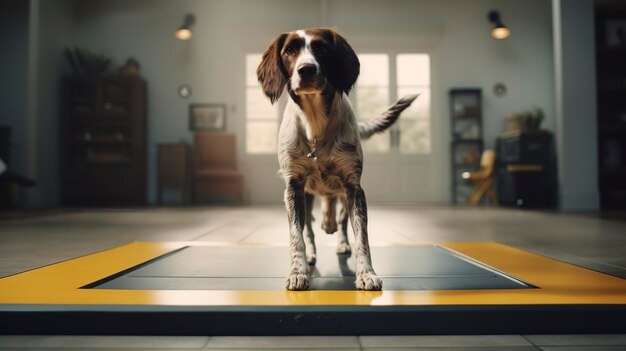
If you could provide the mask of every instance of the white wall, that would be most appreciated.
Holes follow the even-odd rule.
[[[244,154],[244,53],[263,52],[268,43],[280,32],[320,25],[337,26],[358,51],[390,47],[410,50],[414,47],[429,46],[437,50],[439,59],[433,100],[437,135],[433,136],[433,154],[437,159],[436,172],[442,178],[433,201],[447,202],[449,198],[449,147],[450,137],[447,92],[452,87],[482,87],[484,94],[484,127],[486,145],[492,146],[497,134],[503,130],[503,118],[511,113],[537,106],[544,109],[546,116],[545,127],[554,131],[554,83],[551,20],[551,5],[549,0],[471,0],[423,1],[395,0],[385,1],[369,0],[311,1],[267,0],[261,1],[221,0],[203,1],[199,0],[167,1],[163,0],[107,1],[74,1],[73,43],[110,54],[121,64],[130,56],[136,57],[142,65],[142,75],[147,79],[149,88],[149,200],[154,203],[156,178],[155,169],[156,143],[191,140],[187,125],[187,109],[190,102],[224,102],[228,104],[228,130],[238,134],[240,160],[252,202],[279,202],[282,196],[282,181],[276,177],[276,156],[250,158]],[[507,41],[495,41],[488,36],[490,25],[485,16],[490,9],[500,10],[504,22],[514,32]],[[188,11],[197,16],[193,39],[188,42],[177,41],[172,34]],[[509,94],[503,98],[494,97],[490,89],[495,82],[504,82],[509,87]],[[191,84],[194,95],[188,101],[177,98],[177,87],[183,83]]]

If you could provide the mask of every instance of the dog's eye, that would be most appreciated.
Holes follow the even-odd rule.
[[[329,46],[325,43],[320,41],[316,41],[312,43],[312,44],[314,51],[320,53],[327,53],[329,50]]]
[[[287,56],[291,56],[291,55],[295,54],[295,49],[291,46],[287,46],[285,49],[285,53]]]

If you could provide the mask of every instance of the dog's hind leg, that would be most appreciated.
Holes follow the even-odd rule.
[[[309,193],[305,193],[305,229],[304,238],[306,249],[306,255],[307,261],[309,265],[315,265],[316,261],[316,250],[314,234],[312,226],[312,222],[314,219],[312,214],[314,199],[314,195]]]
[[[337,218],[337,222],[339,225],[338,235],[337,242],[337,248],[336,250],[337,254],[351,254],[351,247],[349,243],[348,234],[348,224],[349,218],[347,210],[347,205],[345,196],[339,196],[340,209]]]
[[[337,231],[336,210],[337,196],[328,195],[322,197],[322,201],[321,208],[323,217],[322,224],[322,229],[328,234],[332,234]]]
[[[382,281],[376,274],[372,266],[368,239],[367,222],[367,206],[364,192],[360,185],[358,184],[347,184],[347,208],[355,237],[356,269],[356,288],[360,290],[382,290]]]
[[[284,200],[287,212],[289,225],[289,249],[291,262],[290,265],[290,271],[286,283],[287,290],[305,290],[309,288],[308,271],[308,266],[305,255],[305,243],[303,239],[303,229],[305,221],[305,213],[306,209],[304,188],[303,184],[294,179],[287,180],[287,187],[284,194]]]

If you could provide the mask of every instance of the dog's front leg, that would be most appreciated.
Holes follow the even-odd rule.
[[[356,265],[356,287],[360,290],[382,290],[382,281],[376,274],[372,266],[368,239],[367,224],[367,206],[364,192],[359,184],[350,184],[346,187],[347,193],[347,205],[350,219],[355,237]]]
[[[289,246],[291,263],[290,270],[286,283],[287,290],[305,290],[309,288],[308,273],[308,266],[305,254],[305,244],[303,238],[303,229],[305,218],[305,194],[303,184],[291,178],[287,183],[287,187],[284,195],[284,199],[288,216],[289,226]]]
[[[315,237],[314,232],[312,226],[313,217],[312,212],[314,200],[314,195],[309,193],[305,193],[305,233],[304,237],[306,250],[306,255],[307,261],[309,265],[315,265],[316,261],[316,254]]]

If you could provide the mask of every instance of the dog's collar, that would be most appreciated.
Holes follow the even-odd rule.
[[[318,156],[316,148],[317,144],[317,139],[318,138],[314,137],[313,142],[309,142],[309,145],[311,150],[307,155],[307,157],[316,161]]]

